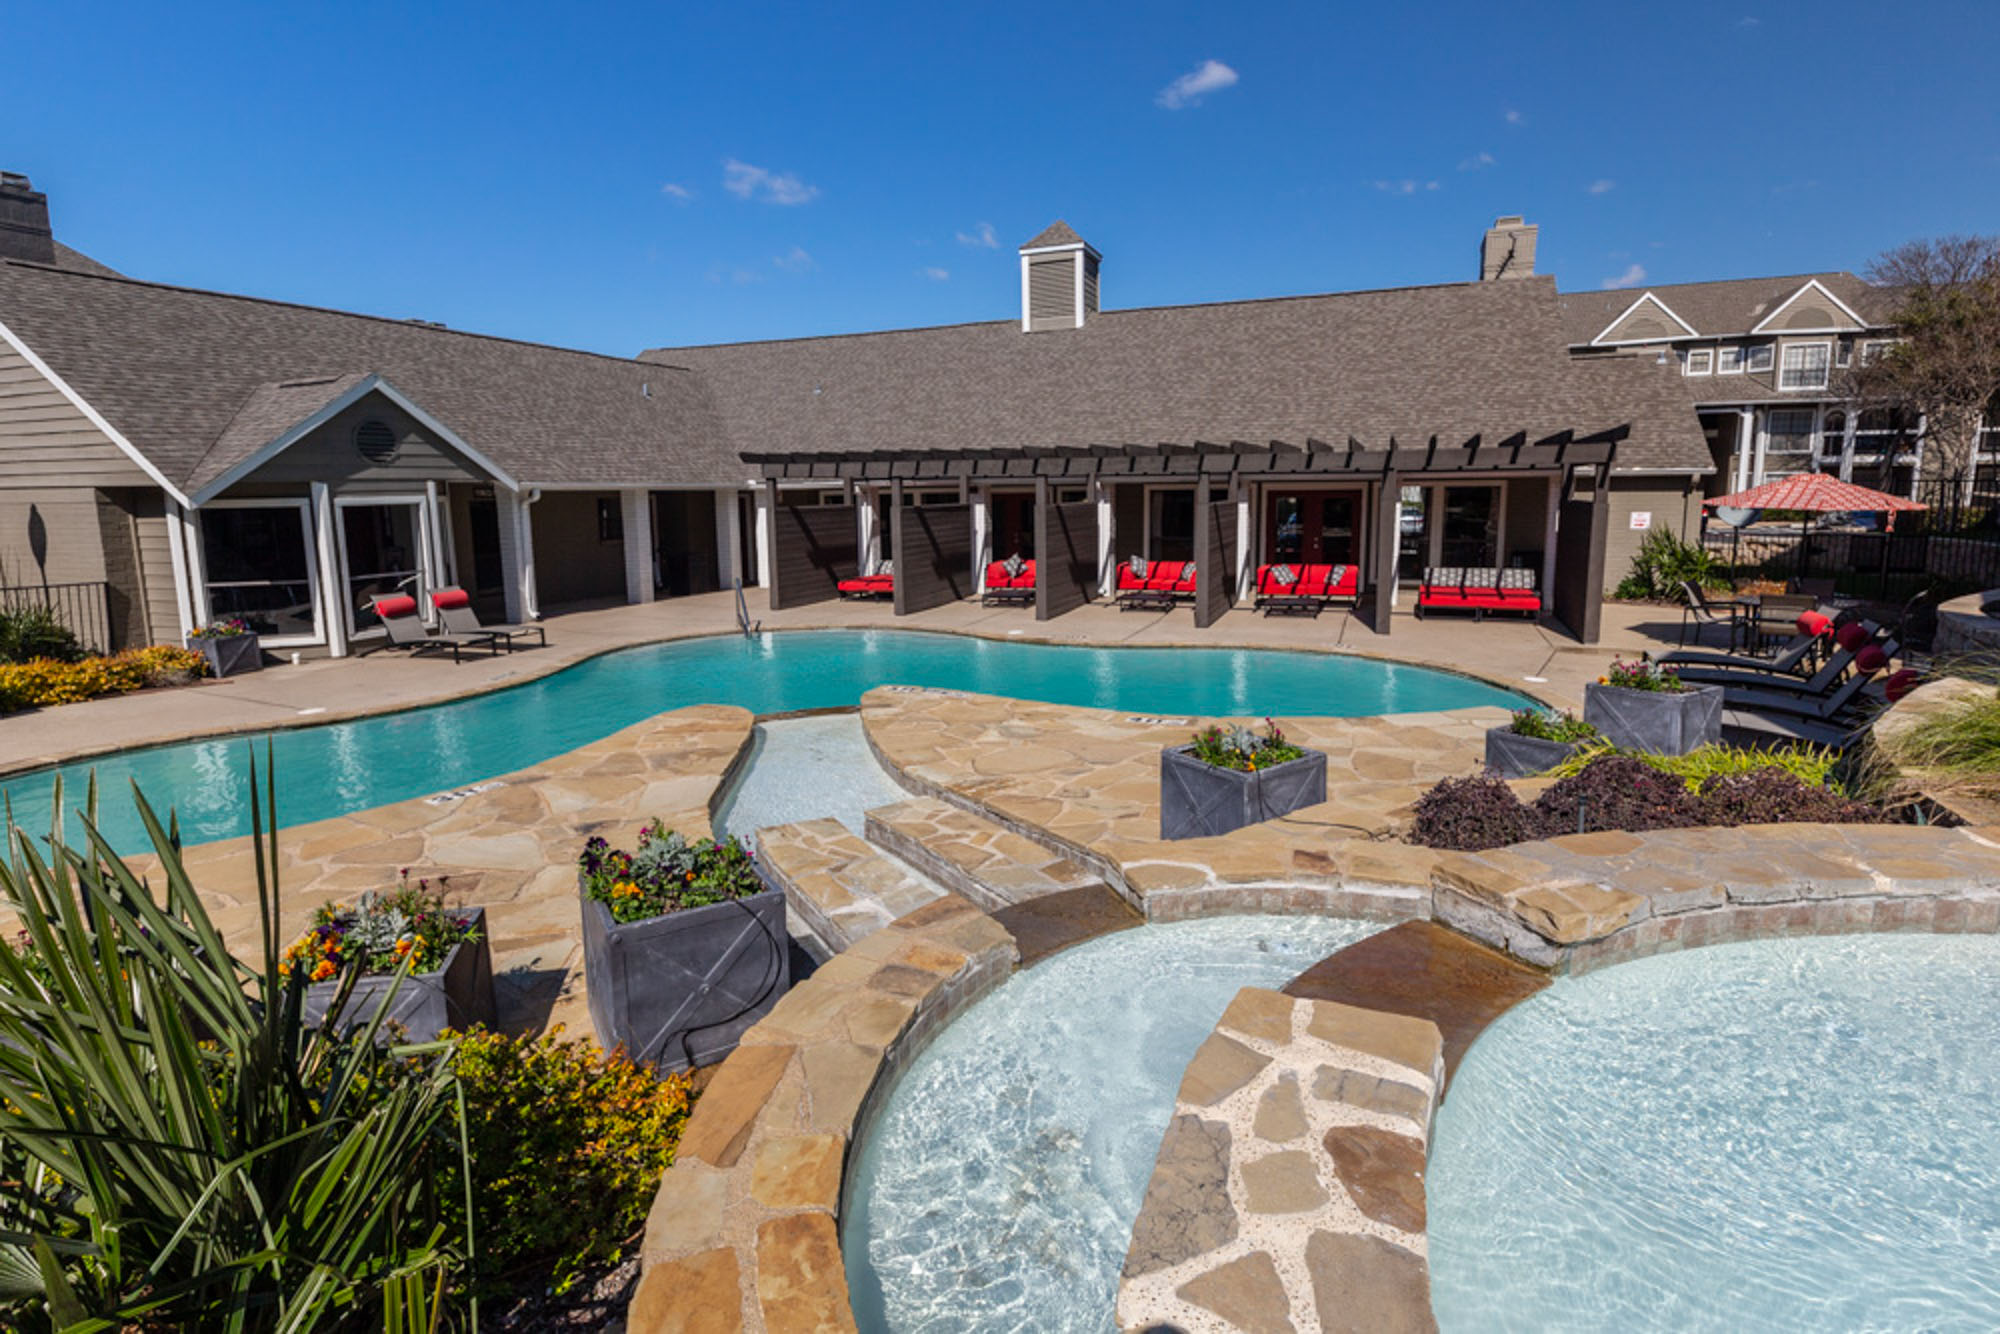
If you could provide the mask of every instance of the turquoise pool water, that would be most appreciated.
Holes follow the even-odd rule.
[[[817,631],[703,638],[627,649],[595,658],[536,681],[436,707],[275,733],[280,823],[297,824],[450,789],[522,768],[594,741],[663,711],[698,703],[738,704],[760,714],[855,705],[866,689],[889,683],[946,688],[1157,715],[1355,716],[1525,702],[1507,691],[1450,673],[1347,656],[1227,649],[1133,649],[1015,643],[906,631]],[[74,808],[92,767],[100,778],[106,834],[123,851],[143,847],[144,837],[127,793],[135,780],[157,805],[177,807],[185,842],[207,841],[248,832],[247,756],[264,742],[238,737],[126,752],[63,768]],[[51,774],[38,770],[0,786],[23,827],[48,828]]]
[[[1470,1050],[1439,1113],[1427,1179],[1434,1310],[1444,1331],[1989,1330],[2000,1328],[2000,1059],[2000,941],[1984,936],[1900,936],[1756,942],[1670,954],[1562,981],[1502,1017]]]
[[[1378,924],[1337,918],[1236,916],[1141,927],[1086,942],[1013,976],[950,1023],[900,1076],[860,1144],[842,1241],[857,1325],[870,1334],[1068,1334],[1112,1332],[1118,1278],[1185,1067],[1241,986],[1279,987],[1323,957],[1380,929]]]

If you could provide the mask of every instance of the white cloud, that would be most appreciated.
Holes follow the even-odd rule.
[[[1458,165],[1458,171],[1474,171],[1495,165],[1497,159],[1489,152],[1482,151],[1461,161]]]
[[[1517,109],[1509,108],[1504,112],[1504,118],[1507,124],[1519,126],[1525,122],[1524,114]]]
[[[1175,110],[1188,106],[1199,105],[1205,95],[1229,88],[1239,82],[1239,76],[1233,68],[1213,59],[1207,59],[1193,70],[1176,79],[1157,94],[1156,103],[1162,108]]]
[[[922,276],[934,281],[945,281],[949,279],[950,275],[948,270],[942,267],[930,266],[921,270]]]
[[[782,205],[795,205],[807,203],[819,195],[819,188],[805,183],[798,175],[788,172],[778,173],[731,158],[724,161],[724,189],[741,198]]]
[[[815,263],[809,254],[802,248],[795,245],[786,254],[774,257],[773,264],[780,269],[790,272],[803,272],[815,268]]]
[[[956,233],[956,238],[959,243],[967,246],[994,249],[1000,248],[995,227],[989,222],[979,222],[972,232],[960,231]]]
[[[1378,180],[1371,182],[1374,188],[1385,193],[1400,196],[1409,196],[1424,192],[1435,191],[1440,188],[1440,183],[1435,180],[1425,182],[1412,179]]]
[[[669,182],[662,185],[661,190],[662,194],[682,204],[688,203],[696,197],[693,190],[677,183]]]
[[[1647,270],[1639,263],[1633,263],[1623,273],[1604,280],[1601,287],[1605,290],[1616,290],[1636,287],[1644,283],[1647,277]]]
[[[1601,195],[1611,192],[1615,187],[1615,181],[1604,178],[1600,178],[1590,183],[1586,188],[1587,193],[1594,195]]]
[[[1736,27],[1747,29],[1758,27],[1761,23],[1761,19],[1752,15],[1747,15],[1738,20]]]

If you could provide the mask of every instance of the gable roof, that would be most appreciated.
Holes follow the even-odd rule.
[[[1545,277],[1500,283],[1467,284],[1102,312],[1076,330],[1025,335],[1014,320],[889,332],[650,351],[643,358],[694,367],[708,380],[729,436],[743,447],[823,452],[905,449],[1002,448],[1356,438],[1367,446],[1505,438],[1523,430],[1533,439],[1631,426],[1615,457],[1618,470],[1709,471],[1712,461],[1686,400],[1660,369],[1632,361],[1610,368],[1580,366],[1567,353],[1554,283]]]
[[[375,375],[392,384],[444,428],[525,485],[706,485],[744,473],[700,378],[681,368],[460,332],[428,325],[7,261],[0,263],[0,324],[4,324],[173,483],[187,491],[257,444],[253,437],[296,408],[310,414],[315,395],[328,388],[300,382]]]
[[[1894,292],[1868,283],[1848,272],[1832,272],[1652,286],[1646,290],[1667,305],[1702,337],[1746,335],[1813,280],[1872,327],[1887,325],[1894,302]],[[1631,290],[1563,292],[1565,340],[1572,345],[1590,344],[1620,317],[1632,300]]]
[[[1593,344],[1612,344],[1663,337],[1674,338],[1696,335],[1696,330],[1666,305],[1656,294],[1649,290],[1642,294],[1593,340]]]

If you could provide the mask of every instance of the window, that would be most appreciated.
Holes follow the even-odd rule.
[[[1752,373],[1769,373],[1773,365],[1773,347],[1769,344],[1761,344],[1743,348],[1745,370]]]
[[[597,513],[598,540],[603,543],[623,541],[622,507],[619,498],[598,498],[596,503]]]
[[[312,561],[308,544],[307,505],[303,502],[278,502],[256,506],[208,505],[198,511],[208,619],[241,618],[262,636],[310,641],[318,637]]]
[[[1684,373],[1689,376],[1705,376],[1711,374],[1713,367],[1714,349],[1690,349],[1685,353],[1684,366]]]
[[[1500,487],[1487,485],[1449,486],[1443,488],[1442,536],[1440,542],[1440,563],[1447,567],[1489,567],[1497,565]]]
[[[1190,488],[1155,489],[1148,495],[1151,543],[1150,560],[1183,561],[1194,559],[1194,524],[1195,494]]]
[[[1768,415],[1761,481],[1768,481],[1795,474],[1812,471],[1815,452],[1814,413],[1812,409],[1772,409]]]
[[[1718,348],[1716,374],[1726,375],[1744,373],[1744,348],[1739,345],[1728,345]]]
[[[1836,343],[1835,358],[1835,365],[1842,368],[1850,366],[1852,360],[1853,346],[1853,340],[1846,338],[1842,338]]]
[[[1829,371],[1829,345],[1823,342],[1791,345],[1784,348],[1779,385],[1780,390],[1818,389],[1827,387]]]
[[[1055,488],[1055,502],[1059,504],[1069,504],[1082,503],[1088,500],[1088,488],[1080,486],[1070,486]]]
[[[1915,431],[1916,420],[1913,415],[1889,409],[1863,411],[1857,418],[1852,459],[1852,480],[1860,484],[1898,494],[1908,494],[1903,471],[1914,465]]]
[[[1860,364],[1865,367],[1875,364],[1884,355],[1891,344],[1889,340],[1871,340],[1861,343]]]

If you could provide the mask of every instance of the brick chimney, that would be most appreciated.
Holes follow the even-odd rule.
[[[11,258],[52,265],[56,259],[46,195],[33,190],[28,176],[0,170],[0,259]]]
[[[1533,275],[1538,228],[1534,225],[1525,223],[1522,216],[1502,216],[1486,231],[1482,242],[1480,280],[1484,282],[1528,277]]]

